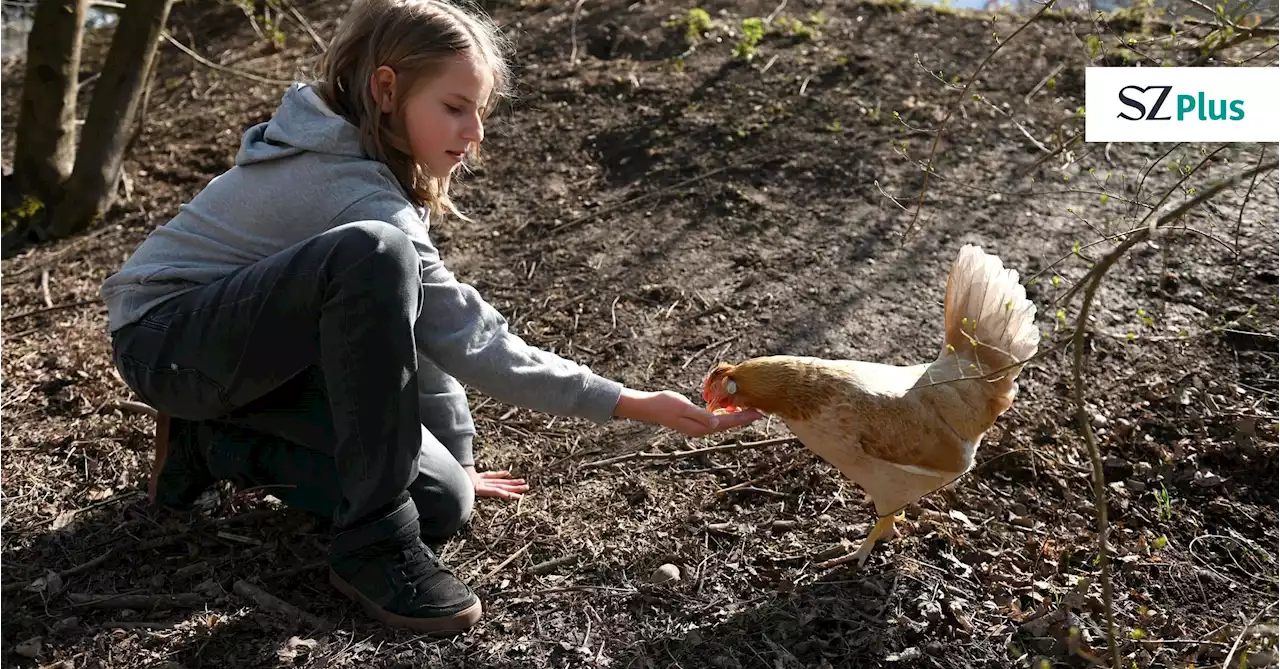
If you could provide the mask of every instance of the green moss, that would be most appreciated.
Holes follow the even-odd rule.
[[[42,217],[45,211],[44,202],[28,194],[19,205],[11,209],[3,211],[0,215],[0,231],[7,233]]]

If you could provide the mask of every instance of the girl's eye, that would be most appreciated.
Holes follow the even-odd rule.
[[[452,105],[446,104],[445,106],[450,113],[454,114],[458,114],[462,113],[462,108]]]

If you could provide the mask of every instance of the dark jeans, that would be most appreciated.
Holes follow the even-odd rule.
[[[416,352],[413,325],[421,309],[419,259],[408,236],[386,223],[361,222],[340,226],[160,305],[137,322],[118,330],[113,337],[115,362],[127,384],[146,402],[172,417],[200,422],[200,432],[211,442],[210,463],[215,475],[249,485],[280,485],[279,498],[318,513],[331,514],[337,531],[360,526],[399,506],[411,495],[430,534],[449,534],[469,517],[474,492],[466,474],[447,449],[419,423]]]

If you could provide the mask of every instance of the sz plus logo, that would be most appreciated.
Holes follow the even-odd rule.
[[[1156,121],[1174,119],[1167,107],[1174,107],[1177,120],[1181,121],[1192,116],[1201,121],[1240,121],[1245,118],[1244,99],[1219,99],[1207,98],[1205,91],[1199,91],[1195,94],[1172,94],[1173,87],[1169,85],[1142,86],[1130,85],[1119,89],[1118,100],[1127,108],[1117,115],[1121,118],[1132,121],[1147,120]],[[1172,104],[1166,105],[1172,95]]]
[[[1089,67],[1085,74],[1085,140],[1092,142],[1280,142],[1280,71],[1279,67],[1213,67],[1209,68],[1171,67]]]

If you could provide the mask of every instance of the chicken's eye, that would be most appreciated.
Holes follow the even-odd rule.
[[[725,388],[727,393],[732,394],[737,393],[737,386],[734,380],[731,379],[726,382]]]

